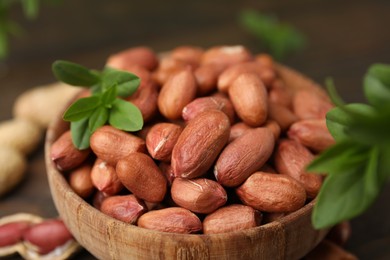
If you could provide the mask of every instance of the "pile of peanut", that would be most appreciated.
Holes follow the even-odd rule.
[[[58,260],[67,259],[81,248],[75,240],[64,224],[61,219],[44,219],[35,215],[24,213],[20,213],[0,218],[0,258],[18,253],[25,259],[30,260],[39,260],[43,259]]]
[[[72,143],[70,131],[64,132],[52,146],[51,157],[56,167],[64,173],[74,191],[104,213],[112,217],[144,228],[176,233],[221,233],[251,228],[284,216],[299,209],[316,196],[322,184],[323,175],[306,173],[305,166],[320,152],[335,142],[326,128],[325,115],[332,105],[327,96],[318,91],[293,91],[279,75],[276,62],[267,54],[254,55],[243,46],[218,46],[207,49],[183,45],[159,56],[147,47],[132,48],[108,57],[107,66],[132,72],[141,78],[141,84],[137,92],[127,99],[141,110],[145,123],[143,129],[136,133],[128,133],[106,125],[95,131],[90,140],[90,149],[77,150]]]

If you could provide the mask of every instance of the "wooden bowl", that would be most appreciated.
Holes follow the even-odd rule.
[[[56,168],[50,158],[51,145],[68,128],[59,115],[52,123],[47,132],[45,147],[45,156],[48,178],[52,196],[56,207],[61,217],[78,242],[92,254],[100,259],[246,259],[299,259],[316,246],[324,237],[328,230],[315,230],[311,224],[311,215],[315,199],[302,208],[276,221],[250,229],[230,233],[206,235],[202,234],[176,234],[149,230],[125,223],[103,214],[74,193],[63,176]],[[277,68],[279,74],[293,92],[303,88],[318,92],[324,92],[319,86],[310,80],[296,72],[279,64]]]

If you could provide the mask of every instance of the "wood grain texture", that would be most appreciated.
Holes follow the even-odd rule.
[[[210,259],[298,259],[305,255],[319,243],[326,234],[328,230],[315,230],[311,225],[311,213],[315,200],[296,211],[279,220],[261,226],[246,230],[222,234],[203,235],[193,235],[166,233],[145,229],[116,220],[98,211],[74,193],[61,173],[57,171],[49,156],[52,143],[65,131],[63,120],[59,116],[51,125],[47,131],[45,147],[46,154],[45,158],[49,183],[54,202],[60,215],[79,243],[95,256],[101,259]],[[290,81],[296,77],[300,79],[297,89],[305,87],[315,90],[317,88],[311,80],[284,66],[280,65],[278,69],[281,75],[289,75],[285,79]]]

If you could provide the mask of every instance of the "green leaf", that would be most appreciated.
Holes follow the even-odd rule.
[[[23,10],[27,18],[32,19],[37,17],[39,9],[39,0],[23,0],[21,1],[23,9]]]
[[[137,131],[142,129],[143,124],[143,120],[142,115],[140,111],[136,106],[129,102],[125,101],[121,99],[117,99],[113,102],[109,117],[109,123],[116,128],[121,130],[130,131]]]
[[[390,90],[390,65],[386,64],[375,64],[371,66],[370,67],[368,73],[370,75],[377,79],[385,86]]]
[[[81,150],[86,149],[89,147],[90,143],[90,139],[91,133],[88,126],[88,118],[85,118],[78,121],[73,122],[72,121],[70,126],[72,139],[73,143],[77,149]]]
[[[99,107],[95,109],[89,118],[89,122],[88,126],[91,133],[92,133],[97,129],[102,126],[107,122],[109,114],[109,112],[107,108],[103,106],[99,106]]]
[[[345,139],[337,143],[324,151],[311,162],[307,167],[307,171],[315,173],[327,173],[331,174],[343,172],[348,171],[349,169],[365,163],[367,158],[367,147],[357,143],[353,140]]]
[[[110,108],[112,103],[114,102],[117,96],[117,87],[115,86],[111,86],[113,87],[110,87],[102,93],[101,98],[101,103],[107,107]]]
[[[100,101],[99,97],[95,96],[91,96],[91,97],[82,98],[75,101],[65,112],[62,118],[66,121],[77,121],[83,118],[88,117],[91,115],[95,108],[99,107],[99,101]]]
[[[365,77],[364,80],[364,92],[366,97],[370,104],[378,108],[379,109],[383,109],[387,110],[390,106],[390,85],[386,86],[380,79],[368,73]]]
[[[5,58],[8,52],[8,37],[7,32],[5,27],[0,24],[0,59],[1,59]]]
[[[57,79],[65,83],[76,86],[90,87],[98,83],[100,79],[97,75],[88,69],[78,64],[66,61],[59,60],[54,62],[52,66],[52,70]]]
[[[377,157],[377,153],[371,153],[366,167],[355,167],[343,173],[331,174],[325,180],[318,196],[318,199],[313,211],[312,220],[314,227],[318,229],[332,226],[342,221],[350,219],[360,214],[368,208],[373,202],[379,193],[380,187],[376,181]]]
[[[102,85],[104,90],[105,89],[115,85],[117,88],[117,95],[124,98],[128,97],[134,93],[137,89],[140,83],[140,78],[133,74],[127,72],[109,68],[106,68],[103,74],[102,81]]]

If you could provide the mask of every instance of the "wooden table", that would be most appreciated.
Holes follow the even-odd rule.
[[[12,118],[12,105],[17,96],[27,89],[43,84],[51,83],[55,80],[50,71],[50,64],[57,59],[65,59],[75,61],[90,67],[101,68],[109,54],[130,46],[147,45],[158,51],[167,50],[182,44],[189,44],[205,47],[221,44],[242,44],[247,46],[254,52],[261,51],[256,43],[236,22],[238,11],[249,7],[269,13],[275,13],[283,20],[292,23],[307,35],[310,44],[304,51],[289,57],[284,63],[304,73],[322,84],[327,76],[332,76],[341,94],[347,102],[364,101],[362,91],[362,78],[369,65],[375,62],[390,63],[390,0],[350,0],[340,1],[332,0],[256,1],[213,1],[201,0],[189,2],[179,1],[128,1],[124,0],[100,1],[87,0],[85,1],[67,0],[56,6],[46,5],[42,6],[39,18],[30,22],[25,20],[17,7],[11,15],[26,29],[25,35],[11,40],[11,53],[7,60],[0,64],[0,121]],[[363,215],[352,221],[353,234],[346,248],[362,259],[390,259],[390,209],[388,202],[390,195],[390,186],[388,185],[375,204]],[[26,178],[19,187],[0,200],[0,217],[22,211],[40,215],[47,218],[55,217],[57,213],[50,196],[44,163],[44,152],[42,144],[39,149],[29,157],[29,165]],[[95,259],[89,253],[83,251],[76,259]]]

